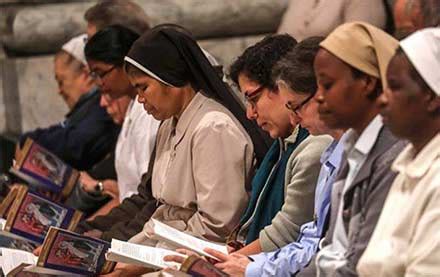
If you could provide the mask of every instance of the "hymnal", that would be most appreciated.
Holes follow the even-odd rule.
[[[108,242],[84,236],[62,229],[51,227],[42,246],[41,254],[37,257],[30,253],[20,253],[23,257],[9,263],[8,271],[15,274],[19,272],[26,272],[53,275],[59,276],[66,275],[70,276],[81,275],[92,276],[106,274],[112,271],[114,263],[105,260],[105,254],[111,245]],[[4,251],[10,251],[10,249],[1,249]]]
[[[10,172],[29,183],[30,186],[51,191],[60,194],[65,198],[71,193],[79,177],[79,172],[68,165],[52,153],[36,143],[32,139],[27,138],[16,163],[11,167]]]
[[[12,236],[8,234],[0,233],[0,247],[14,249],[22,250],[30,252],[34,251],[38,244],[27,240],[20,237]]]
[[[22,185],[15,184],[17,185],[12,185],[8,193],[5,198],[4,198],[0,204],[0,218],[2,218],[6,219],[8,213],[10,208],[11,207],[13,202],[17,196],[18,192],[20,188],[25,187]]]
[[[147,246],[120,241],[112,238],[111,247],[106,255],[107,260],[112,261],[125,263],[132,264],[154,269],[161,269],[169,267],[179,268],[179,264],[174,262],[167,262],[162,259],[168,255],[176,255],[186,257],[186,256],[174,251],[169,250],[165,249]]]
[[[152,219],[153,223],[153,239],[164,241],[175,246],[177,248],[183,248],[188,249],[197,253],[201,255],[210,257],[215,259],[217,259],[204,251],[205,248],[211,248],[227,255],[228,253],[226,245],[222,245],[215,243],[203,240],[182,232],[171,227],[157,220]]]
[[[83,213],[68,207],[52,201],[34,192],[29,191],[27,187],[22,186],[17,189],[16,196],[9,210],[6,221],[2,229],[1,228],[3,234],[10,233],[40,244],[43,242],[50,226],[58,227],[70,230],[74,230],[83,216]]]

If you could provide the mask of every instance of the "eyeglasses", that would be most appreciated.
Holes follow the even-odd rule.
[[[314,94],[312,94],[299,104],[295,106],[292,106],[291,102],[289,101],[285,104],[286,108],[291,111],[297,115],[298,115],[298,113],[305,104],[311,100],[314,96]]]
[[[246,105],[250,105],[253,108],[255,108],[257,102],[262,93],[264,88],[266,87],[262,86],[259,86],[258,88],[250,92],[246,92],[244,93],[245,99],[245,103]]]
[[[111,72],[114,68],[115,70],[115,66],[113,66],[107,70],[100,73],[95,72],[97,71],[92,71],[89,73],[90,77],[96,80],[98,79],[103,80],[107,74]]]

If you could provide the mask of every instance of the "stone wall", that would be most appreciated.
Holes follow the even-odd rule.
[[[62,44],[75,35],[85,31],[86,24],[83,18],[84,12],[97,1],[89,0],[0,0],[0,133],[19,133],[41,126],[47,126],[62,119],[67,110],[66,106],[57,93],[56,84],[53,77],[53,54]],[[152,25],[163,23],[176,23],[186,27],[195,35],[202,47],[212,54],[227,68],[234,58],[250,45],[261,39],[264,35],[275,31],[287,5],[287,0],[221,0],[134,0],[144,8],[151,20]]]

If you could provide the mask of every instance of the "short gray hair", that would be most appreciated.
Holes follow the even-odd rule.
[[[286,84],[290,89],[300,94],[314,94],[317,89],[316,79],[313,66],[314,59],[319,49],[319,43],[325,38],[321,37],[310,37],[300,42],[280,60],[275,65],[272,71],[272,78],[274,82]]]

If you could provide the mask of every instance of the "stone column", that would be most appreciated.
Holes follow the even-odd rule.
[[[279,24],[282,15],[287,5],[287,0],[224,0],[220,1],[214,0],[157,0],[143,1],[137,1],[142,6],[149,16],[153,25],[164,23],[174,23],[179,24],[187,28],[199,39],[249,35],[274,32]],[[86,24],[83,18],[85,11],[95,3],[93,2],[44,5],[24,8],[16,11],[14,15],[10,15],[11,19],[8,27],[12,33],[3,36],[1,40],[8,49],[21,53],[33,54],[54,52],[71,37],[85,31]]]

